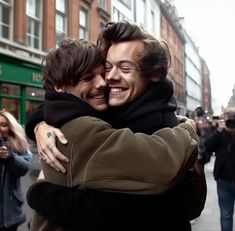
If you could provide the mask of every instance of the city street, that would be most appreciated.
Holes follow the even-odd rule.
[[[219,212],[217,198],[216,190],[216,186],[215,182],[213,178],[213,171],[214,157],[213,157],[210,163],[205,166],[205,170],[207,179],[207,183],[208,191],[205,209],[203,211],[200,217],[196,219],[195,223],[193,224],[192,225],[192,231],[218,231],[220,230],[219,219]],[[23,191],[26,192],[29,185],[34,181],[35,181],[39,171],[39,167],[38,156],[34,154],[33,163],[33,167],[31,170],[26,176],[22,178],[22,183]],[[29,220],[31,216],[31,212],[30,208],[29,208],[26,203],[25,207],[27,215],[28,220]],[[27,224],[27,222],[21,226],[18,230],[19,231],[28,231]],[[234,229],[235,231],[235,227],[234,225]]]

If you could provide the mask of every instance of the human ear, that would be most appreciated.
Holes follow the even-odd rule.
[[[59,86],[57,85],[54,86],[55,91],[59,92],[63,92],[64,93],[66,91]]]

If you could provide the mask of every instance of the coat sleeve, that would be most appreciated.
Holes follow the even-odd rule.
[[[35,141],[36,140],[35,138],[34,129],[38,123],[44,120],[43,109],[43,104],[39,106],[36,110],[30,117],[26,124],[25,129],[26,134],[28,138]]]
[[[107,192],[91,189],[79,189],[75,187],[71,188],[57,185],[44,181],[40,181],[33,184],[29,189],[26,196],[29,206],[48,219],[51,224],[55,223],[64,228],[75,230],[78,227],[85,230],[99,229],[99,225],[104,228],[103,222],[114,224],[114,222],[122,220],[122,223],[127,218],[129,223],[131,217],[138,217],[141,210],[144,211],[144,208],[152,208],[148,206],[151,205],[158,200],[155,195],[135,195],[131,194]]]
[[[162,193],[171,188],[179,182],[185,172],[194,162],[197,156],[197,142],[190,136],[188,131],[179,127],[162,129],[149,136],[142,133],[138,133],[134,134],[130,129],[114,129],[108,124],[98,119],[90,117],[82,117],[69,122],[61,128],[62,131],[69,141],[68,145],[58,144],[58,149],[70,159],[70,163],[64,166],[67,168],[67,175],[63,176],[59,173],[52,170],[47,164],[43,164],[43,169],[46,179],[52,183],[72,187],[78,185],[82,188],[92,188],[106,191],[125,192],[141,194],[155,194]]]
[[[14,152],[10,152],[10,157],[5,160],[4,161],[6,167],[10,173],[15,175],[16,177],[20,177],[25,175],[28,171],[30,169],[32,157],[32,154],[29,150],[25,153],[21,154],[20,155]]]

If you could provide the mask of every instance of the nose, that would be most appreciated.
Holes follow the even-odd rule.
[[[107,72],[106,71],[105,78],[107,82],[111,82],[113,80],[120,80],[120,75],[117,67],[113,66],[111,70]]]
[[[105,88],[107,85],[106,81],[105,80],[102,76],[103,75],[97,75],[96,81],[96,85],[95,85],[97,89],[101,88]]]

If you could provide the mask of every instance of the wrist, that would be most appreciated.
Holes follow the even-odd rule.
[[[36,125],[34,129],[34,133],[36,133],[41,125],[45,124],[45,121],[42,121]]]

